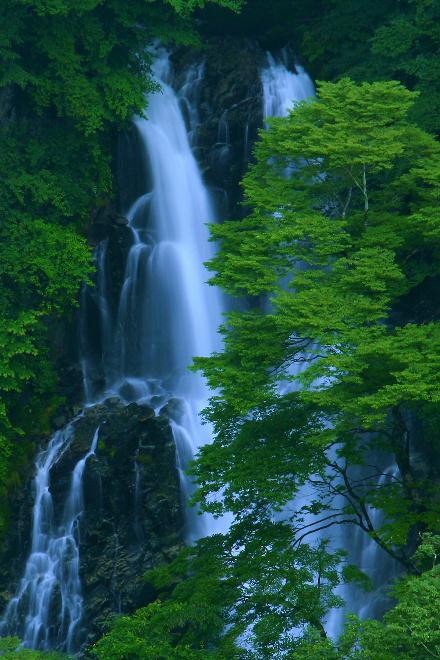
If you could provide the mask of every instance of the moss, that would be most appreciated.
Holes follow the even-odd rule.
[[[152,465],[154,462],[154,458],[152,454],[148,454],[144,453],[146,454],[139,454],[136,459],[138,463],[142,464],[143,465]]]

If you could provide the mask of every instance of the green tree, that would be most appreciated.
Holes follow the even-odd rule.
[[[0,638],[0,656],[5,660],[15,660],[19,657],[18,652],[23,660],[63,660],[67,660],[67,656],[54,652],[43,652],[26,649],[21,649],[17,651],[20,641],[18,638]]]
[[[399,303],[424,282],[438,273],[439,214],[435,204],[439,191],[440,164],[438,143],[407,119],[415,96],[396,82],[357,85],[346,78],[337,83],[320,83],[317,100],[301,104],[285,119],[274,119],[255,150],[256,162],[244,179],[245,203],[253,209],[244,222],[229,222],[211,229],[221,248],[209,267],[216,272],[212,281],[234,296],[252,295],[254,302],[247,311],[230,313],[223,328],[225,351],[212,357],[195,361],[218,392],[205,414],[215,425],[217,438],[212,446],[203,448],[195,473],[200,484],[200,497],[207,509],[231,508],[238,516],[244,503],[264,493],[269,504],[281,507],[293,498],[300,484],[318,470],[319,478],[312,480],[316,497],[305,508],[324,513],[338,492],[348,505],[322,518],[324,525],[353,520],[394,556],[406,562],[404,547],[409,530],[417,521],[435,527],[438,505],[428,484],[419,480],[411,463],[412,436],[408,416],[429,405],[437,409],[439,400],[438,361],[440,325],[431,321],[416,323],[399,313]],[[377,448],[394,455],[401,473],[388,488],[376,490],[377,474],[352,484],[349,473]],[[368,503],[393,518],[393,522],[376,531],[366,507]],[[283,436],[266,424],[271,415],[285,420],[290,410],[295,410]],[[264,438],[266,461],[261,471],[253,466]],[[205,503],[215,491],[223,491],[219,503]]]
[[[440,657],[440,631],[438,623],[438,604],[440,596],[440,583],[437,562],[439,551],[439,537],[431,534],[424,534],[414,558],[415,562],[421,566],[431,563],[431,567],[418,576],[407,576],[399,581],[391,591],[396,603],[384,616],[382,621],[372,620],[361,621],[355,616],[348,617],[343,633],[337,643],[319,639],[311,628],[288,658],[317,658],[355,660],[393,660],[400,657],[417,660]]]
[[[440,8],[437,0],[392,0],[364,2],[360,0],[345,1],[337,0],[306,2],[299,0],[293,7],[293,30],[299,53],[307,62],[308,67],[315,77],[332,80],[348,75],[359,81],[365,81],[397,79],[411,89],[421,92],[411,111],[412,116],[421,127],[438,134],[440,129],[439,118],[440,80],[439,68],[437,64],[440,52],[440,38],[438,26]],[[292,34],[285,37],[286,42]]]
[[[151,571],[145,578],[157,589],[159,600],[129,616],[116,619],[109,632],[93,647],[93,653],[101,660],[113,658],[187,658],[210,657],[222,659],[237,658],[267,658],[282,657],[294,642],[294,632],[312,627],[323,634],[320,618],[331,607],[340,605],[341,601],[331,593],[340,580],[337,565],[341,557],[330,557],[324,544],[314,548],[306,545],[297,548],[289,526],[269,521],[257,522],[250,517],[233,525],[228,535],[217,535],[201,540],[194,547],[186,549],[171,565]]]
[[[426,533],[421,536],[420,543],[414,557],[415,564],[424,571],[421,575],[405,577],[396,584],[392,591],[392,595],[397,602],[384,616],[382,621],[369,621],[361,622],[354,618],[347,623],[344,639],[352,647],[353,657],[367,659],[373,657],[379,660],[391,660],[397,656],[412,659],[440,657],[440,629],[438,623],[438,605],[440,597],[440,576],[438,562],[440,547],[440,536],[430,533]]]
[[[256,161],[244,180],[245,202],[252,210],[245,220],[211,227],[220,250],[209,266],[216,273],[212,281],[234,296],[248,297],[248,310],[230,312],[222,330],[226,344],[222,353],[195,361],[217,391],[205,415],[215,425],[215,443],[202,449],[193,471],[201,487],[197,498],[205,509],[216,514],[232,509],[237,520],[261,520],[279,509],[292,533],[290,548],[300,548],[310,534],[337,524],[355,524],[414,573],[420,568],[408,552],[408,536],[417,526],[438,531],[438,503],[432,475],[419,473],[413,458],[418,435],[411,420],[419,416],[433,420],[428,444],[438,448],[438,433],[434,427],[439,409],[438,357],[440,328],[430,309],[428,283],[439,275],[440,218],[436,204],[440,188],[440,150],[436,141],[407,118],[416,96],[395,82],[360,84],[344,79],[337,83],[320,83],[317,99],[300,104],[287,118],[273,119],[255,150]],[[337,649],[319,636],[319,626],[312,626],[302,639],[290,639],[272,657],[357,657],[356,638],[364,649],[362,657],[394,657],[393,652],[420,658],[425,643],[436,653],[437,630],[432,621],[437,598],[435,568],[430,573],[408,578],[394,590],[401,603],[383,621],[363,623],[357,638],[349,626]],[[367,465],[378,450],[394,457],[401,473],[379,487],[380,470],[370,470],[361,480],[352,468]],[[291,502],[304,484],[308,485],[306,504],[289,515]],[[416,291],[423,312],[416,316],[406,303]],[[375,529],[370,509],[383,509],[386,522]],[[261,567],[257,559],[252,566],[255,583],[259,583]],[[406,646],[400,639],[410,625],[412,631]],[[282,637],[273,625],[271,643]],[[393,630],[387,647],[381,642]],[[338,509],[336,497],[345,503]]]
[[[440,55],[440,30],[438,26],[440,18],[440,4],[435,0],[412,0],[393,15],[391,19],[377,30],[372,41],[372,54],[382,63],[384,76],[397,77],[405,84],[419,91],[420,95],[414,107],[413,115],[421,126],[438,134],[440,133],[440,75],[438,69],[438,62]]]

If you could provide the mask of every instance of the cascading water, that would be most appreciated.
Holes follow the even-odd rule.
[[[116,311],[112,308],[108,269],[108,239],[104,240],[96,250],[96,285],[93,291],[83,288],[79,329],[86,405],[90,406],[103,399],[115,395],[126,402],[150,403],[158,412],[167,409],[176,444],[176,464],[181,480],[182,499],[186,502],[192,491],[192,484],[184,472],[202,438],[210,440],[210,429],[201,425],[198,412],[206,405],[209,392],[201,375],[187,371],[194,355],[208,355],[219,348],[218,328],[223,304],[219,292],[206,284],[208,274],[203,264],[213,253],[206,224],[215,220],[210,199],[191,149],[191,142],[197,127],[197,87],[202,78],[202,66],[190,67],[179,94],[170,85],[172,72],[167,53],[160,51],[153,70],[163,89],[148,98],[148,119],[136,118],[134,122],[148,165],[149,177],[145,177],[145,191],[132,205],[127,214],[132,243],[128,255],[124,280]],[[61,522],[56,524],[50,485],[50,471],[71,443],[74,431],[71,425],[54,435],[47,448],[36,457],[36,493],[31,553],[15,597],[10,601],[0,625],[0,633],[21,636],[25,647],[44,649],[55,648],[75,652],[82,643],[78,636],[83,609],[79,571],[79,524],[83,508],[82,480],[87,461],[95,452],[98,435],[96,431],[90,450],[75,466]],[[189,542],[214,530],[214,520],[188,508],[186,524],[186,537]],[[134,488],[134,527],[138,542],[142,543],[138,497],[140,472],[135,461]],[[91,326],[98,324],[101,337],[91,339]],[[97,373],[104,386],[96,388]],[[187,131],[182,107],[189,125]],[[88,318],[93,306],[93,319]]]
[[[143,191],[126,213],[131,240],[121,292],[116,307],[112,298],[107,238],[96,249],[96,285],[93,291],[83,288],[80,325],[82,363],[86,404],[90,406],[108,396],[116,396],[126,402],[148,403],[169,416],[176,446],[176,462],[181,480],[182,499],[187,501],[193,486],[184,471],[202,441],[210,441],[210,428],[201,426],[198,413],[205,406],[209,393],[201,375],[187,371],[194,355],[207,355],[221,347],[217,331],[224,302],[218,291],[205,283],[209,276],[202,264],[211,258],[213,251],[205,224],[215,220],[211,202],[192,151],[198,123],[197,105],[198,87],[203,79],[203,66],[190,66],[178,93],[172,87],[172,70],[167,54],[162,51],[157,58],[154,72],[163,90],[148,98],[148,119],[136,118],[134,122],[145,161]],[[35,497],[31,550],[22,579],[0,622],[0,634],[20,635],[24,646],[43,649],[58,648],[74,653],[80,645],[83,604],[79,571],[79,525],[83,511],[82,482],[88,459],[94,454],[98,437],[96,432],[89,450],[74,467],[62,515],[56,516],[50,490],[50,471],[70,445],[74,431],[72,424],[54,435],[47,448],[39,453],[36,460]],[[284,63],[268,55],[268,63],[261,73],[265,116],[285,116],[293,105],[314,95],[314,85],[304,69],[296,65],[296,72],[289,71]],[[360,533],[352,540],[353,552],[363,569],[372,572],[379,559],[377,546]],[[188,508],[185,533],[189,542],[214,530],[214,520]],[[133,527],[138,544],[143,541],[139,515],[140,468],[134,460],[133,481]],[[218,137],[221,158],[227,159],[229,151],[229,129],[226,111],[219,120]],[[364,615],[373,613],[362,609],[361,596],[343,592],[350,608]],[[339,629],[342,616],[340,611],[331,615],[327,627],[333,636]],[[348,545],[339,530],[333,539],[335,545]],[[394,477],[391,468],[381,478],[385,481]],[[99,325],[99,338],[90,330],[93,325]],[[247,154],[249,125],[244,135]],[[228,523],[222,519],[218,524],[223,529]],[[119,546],[116,537],[115,554]]]
[[[117,395],[128,402],[149,402],[158,412],[165,407],[170,418],[176,446],[177,464],[181,479],[183,498],[186,502],[193,488],[184,471],[194,454],[202,437],[209,441],[210,429],[200,425],[199,414],[208,399],[208,390],[201,376],[187,371],[194,356],[208,355],[219,348],[217,329],[221,320],[222,300],[218,291],[206,284],[208,274],[203,264],[213,255],[206,223],[215,221],[210,199],[191,149],[190,137],[196,129],[197,117],[194,101],[197,97],[197,87],[202,79],[202,69],[199,65],[190,68],[180,92],[176,93],[170,85],[172,73],[168,55],[163,50],[155,62],[154,73],[161,86],[161,92],[150,96],[148,102],[148,119],[136,118],[134,122],[144,153],[144,160],[148,165],[149,181],[145,181],[145,191],[132,205],[127,214],[132,240],[115,320],[109,319],[109,304],[105,252],[107,247],[105,242],[97,250],[97,288],[95,296],[101,322],[101,369],[105,379],[105,391],[97,396]],[[186,537],[190,541],[210,531],[206,525],[210,518],[188,509]],[[83,359],[86,396],[92,390],[88,377],[94,368],[93,359]],[[188,119],[189,132],[185,124],[182,107]],[[82,343],[87,346],[87,332]]]
[[[267,66],[261,71],[261,78],[263,89],[263,117],[280,117],[287,116],[289,110],[291,110],[294,104],[309,98],[315,96],[315,89],[311,79],[304,69],[299,64],[295,65],[296,72],[289,71],[283,62],[276,60],[271,54],[267,54]]]
[[[331,610],[326,623],[327,634],[336,639],[342,630],[345,612],[354,612],[362,617],[381,615],[387,600],[383,593],[383,586],[395,572],[395,562],[372,540],[360,528],[356,528],[349,533],[345,526],[334,525],[326,535],[335,549],[343,547],[347,552],[349,560],[358,565],[361,570],[371,578],[376,588],[374,594],[369,595],[369,605],[364,605],[364,593],[359,589],[343,585],[337,591],[346,603],[346,607]],[[315,96],[315,90],[312,80],[301,66],[295,65],[296,72],[290,71],[282,60],[278,60],[268,53],[267,66],[260,72],[263,89],[263,117],[284,117],[299,102]],[[396,477],[396,468],[392,466],[384,470],[373,468],[378,475],[377,487],[381,487]],[[299,510],[311,497],[311,493],[305,486],[298,495],[295,505]],[[382,517],[381,511],[369,509],[368,513],[375,528],[381,525]],[[352,474],[354,479],[372,481],[372,475],[361,470]],[[300,369],[305,367],[305,363],[292,366],[292,375],[297,374]],[[304,522],[313,530],[316,519],[311,517]],[[319,539],[322,532],[311,532],[311,539]],[[291,382],[281,386],[281,393],[292,387]],[[337,509],[340,502],[334,501],[334,505]],[[378,457],[379,466],[383,457]]]
[[[89,450],[74,467],[61,521],[56,523],[50,487],[50,471],[70,445],[74,436],[74,428],[72,424],[54,435],[47,448],[39,453],[36,460],[35,493],[35,503],[33,512],[32,545],[23,576],[15,596],[9,603],[0,624],[0,635],[14,634],[20,637],[24,647],[45,650],[52,648],[61,648],[71,652],[78,647],[78,635],[83,609],[83,602],[79,572],[79,525],[84,506],[82,487],[84,470],[88,459],[95,453],[98,439],[98,429],[95,433]],[[58,616],[52,619],[54,609]]]

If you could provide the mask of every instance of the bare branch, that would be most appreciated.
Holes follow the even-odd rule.
[[[352,189],[353,191],[352,185],[349,189],[346,201],[345,202],[342,212],[342,218],[344,218],[345,220],[347,210],[351,200],[352,194]]]
[[[357,524],[351,519],[347,519],[345,520],[333,521],[325,525],[319,527],[314,530],[309,530],[307,531],[294,541],[293,546],[299,547],[304,539],[308,536],[316,532],[318,532],[331,527],[337,524],[339,525],[344,524]]]

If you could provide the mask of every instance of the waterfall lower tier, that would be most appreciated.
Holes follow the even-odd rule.
[[[10,601],[0,624],[0,633],[5,634],[18,634],[24,647],[45,650],[61,646],[71,653],[78,647],[78,629],[83,615],[83,601],[79,569],[79,531],[81,517],[84,513],[83,490],[83,476],[87,461],[95,452],[98,439],[98,429],[94,433],[90,449],[76,464],[71,475],[70,486],[61,518],[57,523],[50,486],[50,472],[68,449],[74,437],[74,429],[72,424],[54,435],[47,449],[40,452],[36,459],[37,472],[35,478],[35,502],[33,515],[32,546],[23,577],[14,598]],[[57,611],[56,623],[50,620],[53,610]]]
[[[155,599],[155,591],[142,577],[148,569],[173,559],[183,544],[183,520],[179,479],[175,464],[175,447],[170,423],[166,416],[157,417],[151,407],[134,404],[126,405],[114,398],[87,409],[64,430],[56,433],[45,450],[39,452],[34,486],[13,512],[17,527],[32,543],[23,547],[20,537],[11,538],[5,551],[0,556],[0,574],[12,565],[25,569],[18,586],[3,615],[1,635],[21,636],[25,647],[76,652],[82,645],[94,642],[114,614],[131,611]],[[35,495],[33,521],[26,516]],[[10,576],[10,588],[14,590],[14,575]]]

